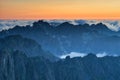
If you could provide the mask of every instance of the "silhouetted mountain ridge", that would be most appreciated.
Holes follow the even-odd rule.
[[[17,26],[12,29],[6,30],[0,32],[0,37],[4,37],[10,35],[14,35],[18,34],[24,37],[29,38],[34,40],[41,45],[43,49],[48,51],[56,55],[67,54],[65,53],[75,52],[90,53],[88,52],[99,53],[105,52],[111,54],[119,54],[120,50],[118,47],[120,47],[120,31],[116,32],[109,29],[108,28],[105,24],[101,23],[89,25],[90,24],[75,25],[68,23],[70,22],[65,22],[57,26],[50,25],[49,23],[42,20],[38,20],[40,21],[34,22],[32,26],[29,25],[25,26]],[[116,36],[117,38],[113,37]],[[117,44],[117,47],[116,46]]]

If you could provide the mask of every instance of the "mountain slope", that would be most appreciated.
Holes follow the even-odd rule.
[[[4,49],[8,51],[11,50],[18,50],[23,52],[28,56],[30,57],[35,56],[39,56],[44,57],[48,59],[52,59],[50,60],[54,59],[52,60],[56,59],[58,59],[49,52],[43,50],[39,44],[35,41],[31,39],[25,38],[19,35],[10,35],[12,36],[8,36],[4,38],[1,38],[0,41],[0,45],[3,45],[1,46],[0,47],[0,49],[3,50],[4,50]]]

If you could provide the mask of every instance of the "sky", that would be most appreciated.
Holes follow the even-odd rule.
[[[0,19],[120,19],[120,0],[0,0]]]

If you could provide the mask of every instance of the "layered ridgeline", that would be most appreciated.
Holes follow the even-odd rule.
[[[55,26],[48,23],[44,21],[41,20],[37,22],[34,22],[32,26],[29,25],[25,26],[16,26],[13,28],[8,30],[4,30],[0,32],[0,36],[1,38],[9,35],[14,35],[18,34],[23,36],[34,40],[41,45],[43,49],[48,51],[56,55],[60,55],[72,52],[77,52],[88,53],[92,52],[93,53],[101,53],[105,52],[109,54],[120,54],[120,48],[119,50],[120,44],[120,31],[118,31],[116,32],[109,29],[108,28],[107,26],[101,23],[90,25],[86,24],[78,25],[74,25],[67,22],[65,22],[59,25]]]
[[[0,53],[0,80],[120,80],[120,57],[112,57],[108,56],[101,58],[99,58],[92,54],[88,54],[88,55],[82,58],[81,57],[71,58],[69,56],[65,59],[54,62],[52,62],[42,57],[27,57],[23,52],[16,50],[18,51],[13,51],[1,50]]]
[[[118,55],[117,57],[107,56],[99,58],[94,55],[96,54],[90,54],[86,55],[88,56],[71,58],[68,56],[64,59],[59,59],[54,55],[61,55],[65,53],[74,52],[84,52],[88,53],[93,52],[95,53],[104,52],[111,54],[115,54],[114,53],[119,55],[120,49],[119,50],[120,44],[120,32],[115,32],[108,29],[105,25],[101,23],[94,25],[94,24],[90,26],[90,25],[86,24],[82,25],[74,25],[70,24],[67,22],[61,24],[57,26],[52,26],[46,22],[43,21],[33,22],[33,26],[17,26],[12,29],[6,30],[0,32],[0,80],[120,80],[120,58]]]
[[[0,50],[10,51],[14,51],[18,50],[21,51],[27,55],[25,56],[32,57],[38,56],[43,57],[47,59],[55,61],[53,60],[57,60],[57,56],[56,58],[54,55],[47,51],[44,51],[40,45],[35,41],[31,39],[25,38],[19,35],[10,35],[12,36],[3,37],[5,38],[0,38]]]

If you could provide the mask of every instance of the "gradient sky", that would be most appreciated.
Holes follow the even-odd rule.
[[[120,19],[120,0],[0,0],[0,19]]]

